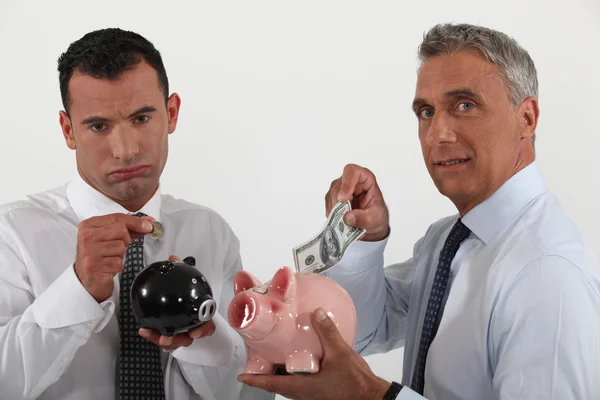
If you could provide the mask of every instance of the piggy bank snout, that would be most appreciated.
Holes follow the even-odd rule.
[[[266,300],[264,296],[260,296],[246,292],[242,292],[235,296],[229,306],[228,315],[229,324],[237,331],[246,337],[254,339],[260,339],[266,337],[273,328],[276,322],[276,316],[272,309],[270,302]]]
[[[256,305],[254,299],[244,293],[235,296],[230,304],[228,312],[228,319],[230,324],[235,330],[244,330],[250,322],[253,321],[256,309]]]
[[[198,315],[198,319],[202,322],[206,322],[212,319],[216,312],[216,301],[208,296],[206,296],[201,303],[199,307]]]

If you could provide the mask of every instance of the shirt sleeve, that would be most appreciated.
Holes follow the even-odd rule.
[[[198,395],[206,396],[206,388],[211,388],[215,399],[271,400],[275,398],[274,394],[256,388],[250,387],[237,381],[238,375],[242,373],[246,360],[246,350],[242,339],[229,325],[227,321],[227,313],[229,305],[234,296],[234,277],[236,272],[242,269],[239,240],[227,224],[223,221],[223,244],[225,249],[223,279],[220,301],[218,301],[218,312],[214,318],[216,326],[215,333],[210,337],[198,339],[189,347],[177,349],[173,354],[179,365],[186,380]],[[215,352],[216,347],[219,351]]]
[[[397,396],[395,400],[426,400],[426,398],[422,396],[405,385],[401,390],[400,392]]]
[[[580,268],[567,260],[557,256],[546,256],[525,267],[516,278],[514,282],[499,300],[492,315],[490,327],[490,350],[493,370],[493,387],[499,400],[536,399],[561,399],[570,400],[597,399],[600,393],[600,364],[597,359],[600,352],[600,305],[598,289],[588,279]]]
[[[401,263],[394,264],[384,268],[384,250],[389,237],[379,242],[366,242],[358,241],[350,247],[339,264],[323,274],[339,283],[351,296],[355,304],[358,322],[357,334],[354,349],[363,356],[378,353],[386,352],[403,345],[406,334],[408,314],[409,297],[415,273],[416,263],[416,257],[420,254],[422,239],[417,242],[413,249],[413,258]]]
[[[9,238],[0,234],[0,386],[3,394],[12,399],[28,399],[37,397],[49,386],[58,380],[70,364],[78,348],[85,344],[92,333],[102,330],[111,317],[115,307],[111,299],[100,304],[85,290],[76,275],[72,264],[65,268],[64,272],[42,293],[36,299],[31,288],[29,271],[15,246],[9,245]]]

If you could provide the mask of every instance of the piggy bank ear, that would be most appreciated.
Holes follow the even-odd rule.
[[[292,270],[288,267],[281,267],[274,276],[269,286],[269,291],[273,297],[277,298],[282,301],[285,301],[295,294],[296,288],[296,277]]]
[[[248,271],[240,270],[235,273],[234,279],[234,294],[238,294],[239,292],[247,290],[254,287],[262,285],[262,283],[251,274]]]

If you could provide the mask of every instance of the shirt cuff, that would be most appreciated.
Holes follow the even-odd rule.
[[[73,263],[32,303],[32,312],[36,322],[44,329],[56,329],[81,324],[88,323],[90,331],[97,333],[103,329],[109,321],[114,311],[114,303],[112,297],[101,303],[97,302],[83,286],[75,273]]]
[[[231,328],[220,314],[216,314],[213,318],[215,325],[215,331],[211,336],[195,339],[191,345],[186,347],[180,347],[172,352],[173,357],[177,359],[191,364],[207,366],[221,366],[229,364],[232,360],[234,356],[235,344],[231,336]]]
[[[337,265],[324,273],[322,275],[329,275],[329,273],[333,273],[337,276],[352,275],[370,270],[375,265],[382,264],[384,251],[390,236],[389,234],[385,239],[379,241],[373,242],[357,241],[350,246],[346,251],[343,257]]]
[[[422,400],[426,398],[422,396],[407,386],[403,386],[400,392],[396,398],[396,400]]]

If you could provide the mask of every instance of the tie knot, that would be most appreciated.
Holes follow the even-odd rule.
[[[471,233],[471,231],[467,226],[463,224],[460,217],[454,225],[449,235],[449,240],[450,238],[454,241],[457,241],[459,244],[463,241],[467,238],[468,238]]]

